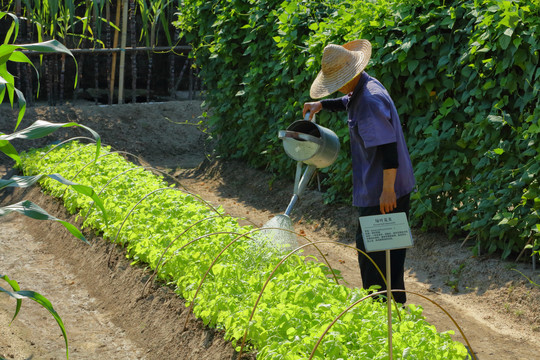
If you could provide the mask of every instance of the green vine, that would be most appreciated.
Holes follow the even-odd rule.
[[[452,236],[461,236],[465,232],[478,240],[489,253],[498,251],[504,258],[523,249],[529,238],[534,237],[538,245],[540,192],[535,176],[540,169],[540,144],[538,140],[540,111],[540,95],[539,42],[536,37],[540,23],[540,3],[492,0],[462,1],[417,0],[399,1],[217,1],[210,4],[201,0],[188,0],[180,10],[177,25],[194,48],[194,55],[207,89],[206,99],[213,112],[208,122],[218,141],[218,150],[223,157],[240,158],[252,165],[285,176],[294,174],[294,163],[285,155],[276,133],[301,117],[301,104],[309,99],[309,87],[320,67],[320,54],[327,43],[341,44],[360,37],[372,41],[374,51],[367,71],[381,80],[394,99],[403,124],[418,182],[418,194],[412,198],[412,223],[424,229],[443,228]],[[350,201],[351,183],[348,130],[345,124],[345,114],[322,114],[317,120],[338,133],[344,150],[334,165],[322,170],[324,190],[327,202]]]

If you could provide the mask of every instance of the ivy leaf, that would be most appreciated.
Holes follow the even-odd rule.
[[[516,28],[517,25],[520,19],[520,16],[516,13],[518,12],[512,12],[510,13],[506,13],[506,14],[501,20],[498,24],[509,28]]]
[[[502,49],[505,50],[507,49],[511,41],[512,35],[514,31],[510,28],[507,28],[504,32],[499,39],[499,43]]]
[[[419,63],[419,61],[417,60],[412,60],[408,62],[407,66],[410,73],[414,73],[412,72],[418,67]]]

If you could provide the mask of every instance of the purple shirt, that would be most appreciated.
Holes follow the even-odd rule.
[[[360,207],[378,206],[383,184],[383,169],[382,154],[377,150],[377,146],[397,142],[397,148],[399,165],[397,172],[395,186],[396,197],[399,198],[412,192],[415,182],[412,165],[396,108],[389,94],[382,84],[376,79],[363,72],[353,93],[343,96],[342,100],[347,109],[352,158],[353,178],[353,205]]]

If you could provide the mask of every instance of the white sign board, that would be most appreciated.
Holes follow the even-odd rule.
[[[362,230],[363,240],[367,252],[371,252],[404,248],[409,248],[413,246],[413,241],[406,215],[403,211],[399,213],[395,213],[360,217],[359,219]]]

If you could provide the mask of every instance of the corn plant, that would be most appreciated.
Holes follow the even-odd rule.
[[[40,305],[48,311],[49,311],[56,321],[60,328],[66,345],[66,358],[69,359],[69,349],[67,335],[62,319],[55,310],[48,299],[39,293],[27,290],[20,290],[20,286],[16,281],[9,278],[8,276],[0,274],[0,278],[9,284],[12,290],[7,290],[1,287],[0,288],[0,292],[12,297],[16,299],[17,303],[16,306],[15,313],[10,323],[14,321],[20,310],[22,304],[22,300],[27,299],[32,300]]]
[[[172,46],[172,42],[169,30],[169,22],[167,18],[167,10],[172,1],[167,1],[163,0],[151,1],[148,5],[145,0],[139,0],[139,9],[142,21],[142,26],[140,36],[142,39],[144,36],[145,42],[147,47],[155,47],[158,41],[157,38],[157,26],[161,23],[163,29],[169,46]],[[147,94],[147,101],[150,101],[150,87],[152,75],[153,63],[153,51],[148,52]]]
[[[77,2],[72,0],[65,1],[49,0],[44,2],[36,0],[23,0],[24,5],[21,9],[21,0],[16,2],[12,1],[3,6],[1,10],[12,11],[17,8],[17,13],[25,17],[32,30],[36,35],[38,43],[48,39],[55,39],[64,44],[72,47],[76,46],[89,39],[94,45],[99,44],[103,47],[103,43],[100,39],[102,30],[102,23],[107,20],[102,18],[103,3],[96,1]],[[58,68],[57,56],[45,59],[41,58],[45,71],[49,101],[51,105],[55,100],[54,94],[59,91],[60,100],[62,100],[64,91],[62,81],[60,81],[60,90],[57,89],[53,81],[53,76],[59,72],[62,79],[65,68],[65,58],[63,54],[60,58],[60,70]]]
[[[7,93],[12,108],[15,96],[18,98],[19,108],[15,129],[17,129],[25,112],[26,103],[24,95],[15,87],[14,78],[7,70],[7,61],[27,63],[33,65],[27,57],[18,50],[25,49],[52,53],[57,52],[72,55],[70,51],[57,41],[53,40],[34,44],[18,45],[9,44],[11,38],[16,39],[19,27],[18,18],[11,14],[0,11],[0,19],[6,16],[12,17],[13,21],[5,37],[4,44],[0,45],[0,104]],[[17,167],[22,163],[18,152],[9,141],[17,139],[37,139],[48,135],[58,129],[64,127],[79,126],[91,132],[98,145],[96,152],[96,160],[99,153],[101,143],[99,134],[86,126],[75,123],[63,123],[57,124],[38,120],[27,128],[8,134],[0,132],[0,151],[14,161]],[[101,210],[106,220],[106,213],[101,200],[91,187],[75,183],[66,179],[58,174],[39,174],[35,176],[14,176],[9,179],[0,179],[0,190],[9,187],[25,188],[33,185],[44,177],[52,179],[69,186],[79,194],[83,194],[91,198]],[[66,344],[66,358],[69,358],[69,351],[67,335],[62,320],[48,299],[39,293],[32,291],[21,291],[17,282],[4,275],[0,275],[0,278],[9,284],[12,290],[6,290],[0,286],[0,291],[16,299],[17,303],[13,321],[19,312],[23,299],[30,299],[38,303],[50,312],[60,327]],[[70,223],[52,216],[39,206],[27,200],[0,207],[0,217],[13,212],[19,213],[37,220],[52,220],[60,223],[73,235],[88,244],[88,242],[79,229]]]
[[[4,42],[0,47],[0,102],[2,102],[7,91],[12,108],[15,95],[17,95],[19,107],[19,114],[15,128],[16,130],[24,115],[26,107],[26,100],[22,92],[15,87],[14,76],[7,71],[7,61],[30,64],[35,70],[39,80],[39,73],[28,57],[19,50],[29,50],[38,51],[44,53],[59,53],[74,56],[66,47],[56,40],[52,40],[31,44],[18,45],[9,43],[12,35],[15,40],[18,34],[19,24],[18,19],[11,14],[13,22],[5,38]],[[0,12],[0,18],[10,14],[4,12]],[[75,87],[77,82],[75,78]]]
[[[26,103],[24,96],[14,85],[14,77],[7,70],[7,61],[24,62],[33,65],[29,59],[18,50],[23,49],[54,53],[58,52],[73,55],[67,48],[55,40],[33,44],[19,45],[13,45],[9,44],[12,34],[14,39],[17,37],[19,26],[17,17],[0,11],[0,18],[7,15],[13,17],[13,22],[4,40],[4,44],[0,45],[0,102],[2,102],[7,91],[10,103],[12,107],[16,94],[19,104],[19,109],[15,129],[17,129],[24,115]],[[21,162],[20,156],[10,141],[17,139],[37,139],[48,135],[60,128],[65,127],[79,126],[91,132],[97,142],[96,160],[99,155],[101,140],[99,134],[87,127],[74,122],[68,123],[54,123],[38,120],[27,128],[8,134],[0,132],[0,151],[15,161],[15,165],[19,166]],[[105,214],[103,204],[92,188],[69,181],[57,174],[42,174],[32,177],[25,177],[15,176],[10,179],[0,179],[0,190],[7,187],[29,187],[45,176],[49,177],[65,185],[69,185],[76,191],[92,198]],[[86,240],[80,231],[74,226],[49,214],[44,210],[32,202],[26,200],[18,203],[0,207],[0,217],[12,212],[17,212],[38,220],[51,220],[59,222],[69,230],[76,237],[86,242]]]

